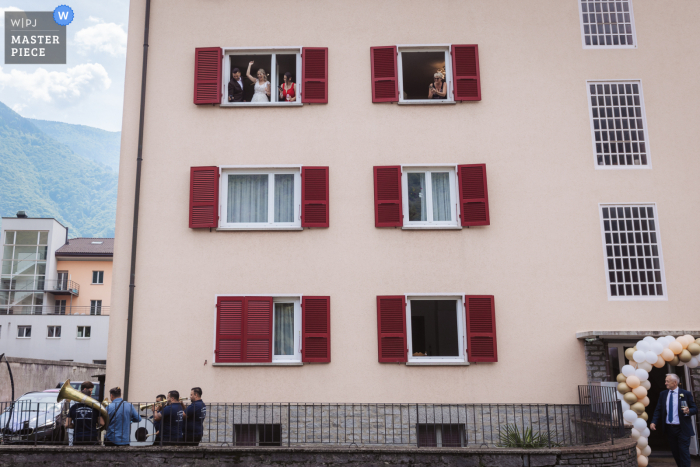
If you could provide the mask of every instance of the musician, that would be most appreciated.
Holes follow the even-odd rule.
[[[173,390],[168,392],[168,404],[161,410],[154,414],[154,420],[161,421],[161,435],[164,445],[172,445],[181,444],[183,440],[183,429],[185,414],[184,405],[179,401],[180,396],[178,391]]]
[[[202,395],[202,389],[199,387],[195,387],[191,389],[190,398],[192,404],[187,406],[185,416],[186,414],[185,442],[191,445],[198,446],[202,438],[203,432],[203,423],[206,416],[206,406],[201,397]]]
[[[158,403],[166,400],[166,396],[160,393],[156,398],[156,403],[153,408],[153,415],[149,418],[153,423],[154,431],[156,435],[154,439],[154,444],[159,443],[161,438],[160,436],[161,420],[156,421],[154,417],[156,413],[161,411],[163,404],[158,404]]]
[[[107,408],[110,421],[105,436],[105,446],[129,446],[131,434],[131,422],[139,422],[141,419],[137,411],[132,405],[121,398],[122,393],[119,387],[110,389],[109,394],[111,402]]]
[[[96,444],[99,439],[98,425],[104,425],[104,421],[100,414],[99,410],[94,409],[90,406],[83,403],[76,403],[70,407],[68,417],[66,420],[66,428],[74,428],[73,441],[73,445],[82,444]],[[86,381],[81,384],[80,389],[81,393],[91,397],[94,385],[90,381]]]

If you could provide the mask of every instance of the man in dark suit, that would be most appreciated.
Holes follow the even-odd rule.
[[[697,414],[697,407],[690,392],[678,387],[681,379],[675,374],[667,374],[665,381],[666,391],[661,392],[650,427],[651,430],[656,430],[656,425],[660,423],[665,433],[677,466],[682,467],[691,467],[691,462],[689,449],[691,437],[695,435],[691,416]],[[684,401],[686,406],[680,407]]]
[[[232,76],[231,80],[228,85],[228,102],[243,102],[243,82],[241,78],[241,71],[237,68],[232,69]]]

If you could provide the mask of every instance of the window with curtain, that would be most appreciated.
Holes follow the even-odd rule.
[[[234,228],[251,228],[300,227],[299,208],[301,195],[300,190],[300,169],[281,169],[266,171],[228,171],[227,175],[226,192],[224,197],[225,209],[225,227]]]
[[[294,303],[275,303],[273,320],[274,330],[274,355],[281,356],[289,356],[294,355]]]
[[[457,225],[456,205],[457,199],[455,168],[451,168],[422,170],[417,168],[404,168],[405,177],[402,177],[404,195],[404,225],[431,226]]]

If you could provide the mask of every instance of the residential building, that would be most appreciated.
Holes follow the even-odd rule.
[[[700,45],[700,36],[691,32],[700,18],[700,4],[679,1],[499,0],[486,2],[306,1],[283,7],[274,2],[151,2],[135,274],[131,276],[145,13],[145,0],[131,1],[116,238],[108,386],[122,385],[128,369],[130,399],[145,400],[168,389],[201,386],[209,401],[396,402],[577,402],[577,385],[615,380],[613,349],[651,335],[700,334],[696,307],[700,289],[692,284],[700,269],[694,219],[687,214],[699,201],[700,160],[690,150],[698,124],[695,64],[690,60]],[[252,61],[251,75],[270,73],[270,101],[259,95],[245,73]],[[296,84],[296,100],[289,102],[276,91],[288,70]],[[687,388],[693,382],[687,366],[654,370],[654,376],[677,370]],[[242,72],[243,103],[236,100],[235,68]],[[130,329],[130,290],[134,295]]]
[[[15,357],[95,363],[106,363],[111,286],[113,239],[82,238],[68,239],[68,229],[56,220],[49,218],[29,218],[21,210],[15,218],[3,218],[1,236],[3,247],[1,259],[2,269],[2,280],[0,284],[0,314],[7,318],[0,321],[0,352]]]

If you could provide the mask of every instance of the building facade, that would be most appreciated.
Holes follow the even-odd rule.
[[[631,344],[648,334],[698,333],[696,277],[700,267],[690,208],[700,195],[695,187],[700,163],[689,151],[698,117],[694,111],[696,62],[687,60],[700,45],[700,36],[686,34],[700,18],[700,5],[683,2],[569,0],[462,2],[385,1],[261,3],[160,1],[151,2],[129,383],[129,398],[143,401],[167,390],[201,386],[209,401],[396,402],[574,402],[595,361],[610,366],[613,343]],[[131,1],[114,271],[107,386],[122,385],[124,380],[145,13],[145,0]],[[590,381],[616,378],[612,371],[597,370]],[[296,87],[293,100],[283,76],[288,71]],[[255,85],[246,75],[270,75]]]
[[[54,219],[40,218],[29,218],[22,212],[15,218],[3,218],[1,234],[3,249],[0,259],[2,266],[2,281],[0,285],[0,314],[6,317],[0,323],[0,353],[16,357],[106,364],[110,303],[113,239],[76,238],[68,240],[68,229]]]

